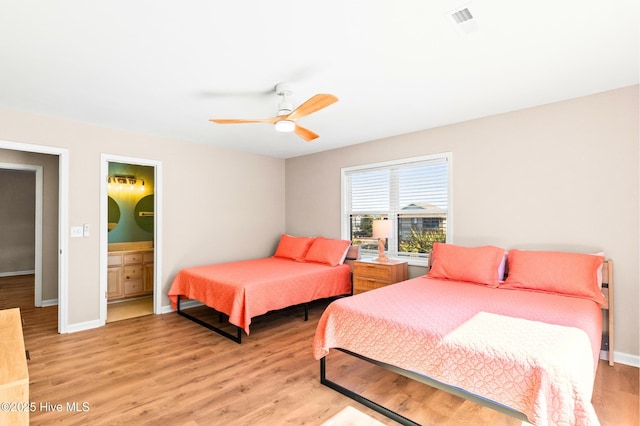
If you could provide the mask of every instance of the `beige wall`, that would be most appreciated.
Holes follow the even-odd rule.
[[[69,265],[68,282],[69,306],[68,321],[70,325],[88,323],[99,319],[100,296],[99,291],[100,235],[97,231],[100,218],[100,165],[102,153],[161,161],[163,170],[163,214],[162,305],[170,304],[166,294],[174,276],[182,268],[204,263],[260,257],[273,253],[280,233],[284,231],[284,191],[285,185],[284,160],[177,141],[6,110],[0,110],[0,140],[66,148],[69,153],[69,226],[91,224],[93,231],[88,238],[69,238]]]
[[[4,163],[17,164],[42,167],[43,180],[42,197],[43,204],[42,209],[42,226],[43,230],[42,241],[42,299],[45,304],[55,303],[58,297],[58,181],[59,177],[57,156],[27,152],[21,152],[12,150],[0,149],[0,162]],[[4,251],[6,247],[0,247]]]
[[[603,250],[614,262],[616,290],[615,299],[616,351],[637,358],[639,354],[639,186],[639,108],[638,85],[586,97],[371,142],[311,155],[288,159],[286,163],[286,229],[289,234],[340,237],[340,168],[442,152],[453,152],[453,243],[465,245],[494,244],[502,247],[593,252]],[[412,267],[411,276],[424,273],[424,269]]]

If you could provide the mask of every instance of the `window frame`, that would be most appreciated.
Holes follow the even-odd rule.
[[[347,176],[354,172],[378,169],[388,169],[407,166],[410,166],[415,163],[422,163],[431,162],[435,160],[444,160],[447,164],[447,201],[446,224],[446,241],[451,243],[453,232],[453,193],[452,189],[453,163],[453,157],[451,152],[445,152],[433,154],[388,161],[341,168],[341,239],[351,240],[351,207],[350,203],[351,195],[347,190]],[[386,252],[389,257],[408,261],[409,265],[416,266],[427,266],[428,262],[428,256],[399,255],[398,250],[398,221],[395,219],[393,227],[393,235],[388,239]],[[378,254],[368,250],[363,250],[363,255],[375,257]],[[392,208],[390,210],[381,214],[391,219]]]

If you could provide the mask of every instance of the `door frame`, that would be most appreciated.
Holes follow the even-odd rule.
[[[157,160],[101,153],[100,214],[100,320],[101,325],[105,325],[107,317],[107,295],[108,285],[107,281],[108,253],[108,179],[109,163],[113,162],[154,167],[154,277],[153,308],[154,314],[161,314],[161,298],[162,244],[162,162]]]
[[[15,142],[12,141],[0,140],[0,149],[5,149],[26,152],[54,155],[58,155],[58,164],[59,174],[58,185],[59,195],[58,218],[58,333],[64,334],[68,332],[69,328],[68,319],[69,315],[68,308],[68,235],[67,231],[68,227],[69,167],[69,150],[64,148]]]
[[[13,163],[0,163],[0,169],[14,171],[25,171],[35,173],[35,240],[34,249],[35,247],[34,270],[35,281],[34,292],[34,307],[42,307],[42,269],[43,247],[42,243],[43,239],[43,220],[42,216],[43,196],[43,167],[39,165],[33,165]]]

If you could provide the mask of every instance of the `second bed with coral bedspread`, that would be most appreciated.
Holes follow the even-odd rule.
[[[351,251],[359,255],[358,250],[350,250],[350,241],[319,238],[297,237],[282,235],[275,255],[271,257],[185,268],[178,273],[171,286],[168,294],[173,307],[182,315],[199,323],[239,343],[241,339],[240,328],[249,334],[252,318],[272,311],[303,304],[325,298],[348,295],[352,294],[351,269],[345,260]],[[210,324],[207,324],[179,310],[181,299],[190,299],[199,301],[221,313],[227,315],[231,324],[238,327],[237,336],[233,336]]]
[[[229,322],[241,328],[248,334],[251,318],[279,309],[333,296],[349,294],[351,290],[350,267],[344,264],[333,267],[317,263],[306,263],[285,259],[272,257],[189,268],[180,271],[173,283],[169,295],[174,309],[179,295],[200,301],[212,308],[229,316]]]
[[[342,300],[335,301],[327,308],[319,322],[313,346],[314,358],[324,360],[331,348],[338,348],[367,359],[387,364],[477,396],[525,415],[528,420],[537,425],[599,425],[591,400],[602,335],[602,314],[599,296],[594,298],[517,288],[512,281],[502,287],[475,283],[424,276]],[[603,259],[586,257],[584,261],[597,267],[587,267],[589,277],[593,277],[592,293],[599,292],[596,284],[596,269]],[[522,255],[511,251],[516,262]],[[538,270],[546,269],[548,265],[538,263]],[[548,269],[540,273],[550,275]]]

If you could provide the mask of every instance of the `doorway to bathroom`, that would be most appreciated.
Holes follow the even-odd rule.
[[[159,163],[147,160],[103,155],[103,167],[105,180],[102,198],[103,208],[101,223],[101,230],[105,234],[103,248],[103,270],[101,274],[104,299],[100,317],[107,323],[160,312],[159,311],[160,296],[157,290],[158,276],[157,269],[158,250],[158,201]]]

